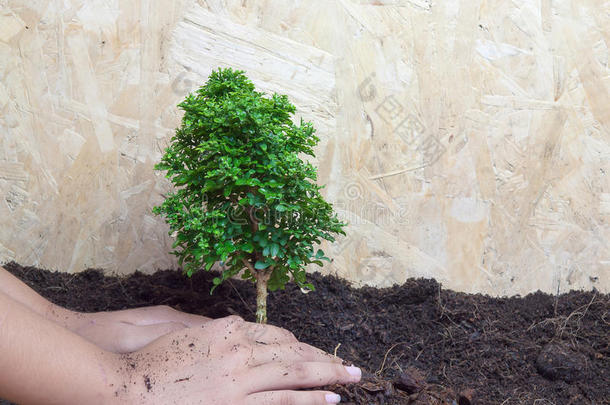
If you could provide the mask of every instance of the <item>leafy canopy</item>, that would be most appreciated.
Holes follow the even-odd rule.
[[[342,233],[344,224],[333,214],[332,206],[323,199],[315,182],[317,176],[315,167],[299,157],[303,155],[315,156],[313,149],[319,140],[311,123],[302,121],[297,126],[290,120],[296,109],[285,95],[274,94],[270,97],[258,91],[242,71],[219,69],[211,74],[206,84],[178,105],[184,112],[182,122],[156,169],[166,171],[175,188],[160,206],[154,208],[155,213],[164,215],[170,227],[170,233],[176,235],[173,252],[189,276],[202,268],[209,270],[216,261],[224,262],[224,272],[214,280],[215,286],[244,270],[242,278],[256,281],[256,272],[267,272],[270,276],[268,287],[271,291],[284,287],[292,275],[299,287],[314,288],[306,280],[305,266],[313,262],[322,266],[321,260],[328,260],[323,251],[313,249],[323,239],[334,242],[333,234]]]

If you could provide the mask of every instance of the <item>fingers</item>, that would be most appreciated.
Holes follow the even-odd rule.
[[[189,327],[198,327],[211,320],[210,318],[186,313],[178,311],[168,306],[152,306],[105,313],[105,317],[130,323],[140,326],[171,322],[179,322],[184,324]]]
[[[168,322],[164,323],[141,326],[126,326],[124,331],[128,331],[120,345],[114,351],[121,353],[127,353],[136,351],[148,345],[160,337],[170,333],[184,329],[186,327],[184,324],[175,322]]]
[[[249,395],[246,399],[246,405],[321,405],[336,404],[340,402],[340,396],[331,392],[325,391],[269,391],[267,392],[262,392]]]
[[[251,368],[247,373],[248,388],[250,392],[260,392],[274,390],[293,389],[310,388],[334,384],[342,384],[356,382],[360,381],[361,371],[356,367],[346,367],[336,363],[320,362],[301,362],[286,364],[274,362]]]
[[[304,362],[325,362],[342,364],[342,359],[329,354],[319,349],[304,343],[296,342],[291,343],[277,344],[255,344],[255,347],[248,362],[249,366],[257,366],[275,361],[283,363]]]

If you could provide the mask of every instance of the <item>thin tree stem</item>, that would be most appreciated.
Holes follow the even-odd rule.
[[[263,271],[259,271],[257,275],[257,302],[256,321],[257,323],[266,324],[267,322],[267,310],[268,282],[270,277],[270,273]]]

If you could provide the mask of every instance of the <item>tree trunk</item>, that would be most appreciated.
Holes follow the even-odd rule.
[[[261,271],[256,275],[257,279],[257,302],[256,321],[257,323],[266,324],[267,322],[267,299],[268,293],[267,286],[270,275],[267,271]]]

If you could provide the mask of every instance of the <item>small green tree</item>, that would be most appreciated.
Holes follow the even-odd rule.
[[[322,266],[322,260],[328,260],[323,251],[313,247],[323,240],[334,241],[333,234],[343,234],[344,223],[337,218],[330,204],[323,199],[315,182],[317,175],[315,167],[301,159],[300,155],[314,156],[313,148],[319,140],[311,123],[302,121],[296,126],[291,119],[295,109],[286,96],[274,94],[270,97],[258,91],[242,71],[219,69],[210,75],[206,84],[178,105],[184,112],[182,122],[156,169],[165,171],[176,189],[153,212],[164,215],[170,227],[170,234],[176,235],[173,254],[177,255],[180,264],[188,276],[201,269],[210,270],[215,262],[224,262],[222,274],[213,280],[214,288],[225,280],[242,272],[242,278],[257,282],[257,301],[256,322],[267,322],[267,291],[282,288],[292,278],[300,288],[314,289],[306,280],[305,266],[312,263]]]

